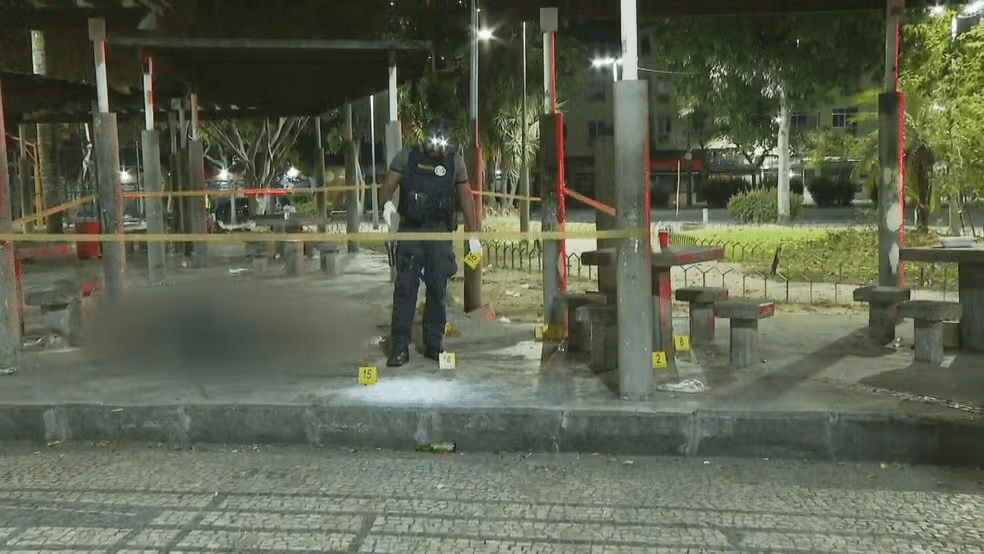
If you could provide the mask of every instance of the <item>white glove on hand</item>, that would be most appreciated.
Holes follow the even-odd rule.
[[[469,253],[473,253],[481,256],[483,253],[483,249],[481,244],[479,240],[472,238],[474,239],[469,239],[468,243],[469,247]]]
[[[397,213],[397,209],[391,201],[387,201],[384,205],[383,214],[383,218],[388,227],[392,227],[392,216]]]

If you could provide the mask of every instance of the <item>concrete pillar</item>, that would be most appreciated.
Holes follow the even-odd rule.
[[[758,351],[758,319],[736,319],[732,318],[730,332],[730,360],[732,367],[738,369],[752,366],[761,362]]]
[[[360,229],[361,211],[359,192],[356,188],[358,183],[357,174],[359,168],[354,139],[352,115],[352,106],[351,103],[345,105],[345,129],[344,142],[346,193],[347,233],[358,233]],[[359,253],[360,246],[358,241],[348,240],[348,253]]]
[[[653,377],[651,361],[653,346],[653,313],[650,302],[639,301],[652,296],[652,254],[648,236],[648,207],[645,202],[648,183],[645,141],[648,118],[648,91],[646,81],[631,80],[615,83],[614,90],[616,215],[619,229],[642,231],[644,236],[619,240],[616,267],[618,324],[618,352],[619,394],[626,398],[638,398],[650,395]]]
[[[141,138],[144,175],[144,187],[147,192],[154,194],[163,192],[164,187],[160,156],[159,136],[155,128],[155,118],[153,96],[153,60],[147,57],[144,68],[144,94],[145,128]],[[147,245],[149,285],[154,286],[163,285],[166,277],[165,246],[164,242],[149,242]],[[147,233],[153,235],[166,233],[162,196],[151,196],[145,199],[146,205]]]
[[[314,118],[316,139],[314,172],[315,176],[315,186],[322,190],[327,184],[325,160],[325,152],[323,146],[320,115]],[[316,193],[316,207],[317,217],[322,220],[327,221],[328,216],[327,205],[327,191],[321,190]],[[317,225],[318,233],[325,233],[327,229],[326,223],[322,222]]]
[[[188,159],[188,184],[190,190],[199,191],[205,191],[205,185],[203,151],[202,141],[193,139],[189,142],[187,151]],[[190,197],[190,233],[202,235],[207,234],[207,216],[204,196]],[[196,268],[203,268],[207,266],[207,242],[196,240],[193,244],[192,257],[192,266]]]
[[[541,183],[541,229],[546,232],[557,231],[560,206],[557,195],[559,168],[556,156],[557,143],[563,139],[557,136],[557,119],[561,116],[556,114],[552,94],[555,84],[555,76],[552,70],[554,61],[553,36],[559,30],[558,8],[540,8],[540,24],[543,35],[544,79],[544,115],[541,119],[541,142],[540,149],[542,174]],[[544,321],[549,325],[557,325],[563,322],[562,306],[560,301],[561,289],[560,257],[562,249],[561,241],[544,239],[542,243],[543,247],[543,269]]]
[[[49,208],[59,205],[65,201],[60,179],[60,169],[57,156],[58,126],[54,124],[37,124],[38,161],[40,178],[44,195],[45,208]],[[48,75],[45,35],[43,31],[31,30],[32,59],[33,72],[38,75]],[[47,233],[55,234],[63,232],[63,212],[47,215]]]
[[[16,286],[14,242],[4,241],[0,243],[0,369],[8,369],[16,367],[19,362],[21,342],[18,297]],[[0,233],[6,234],[12,232],[12,219],[10,196],[9,170],[7,158],[5,120],[3,104],[3,83],[0,81]]]
[[[904,274],[898,251],[904,244],[903,210],[904,188],[902,167],[903,155],[902,95],[897,90],[900,27],[905,5],[905,0],[887,0],[885,35],[885,92],[879,96],[879,152],[881,175],[878,199],[879,257],[879,284],[883,286],[903,286]]]
[[[521,120],[522,132],[521,149],[522,153],[520,179],[520,194],[523,198],[520,202],[520,232],[529,232],[530,228],[531,209],[530,194],[530,179],[527,156],[528,127],[527,114],[528,109],[527,104],[528,93],[527,76],[527,32],[526,21],[523,21],[522,26],[522,93]]]
[[[879,254],[879,284],[883,286],[903,286],[903,275],[899,256],[903,241],[903,225],[902,190],[901,153],[899,118],[902,95],[896,92],[889,92],[879,95],[879,150],[881,177],[879,188],[878,202]]]
[[[943,345],[943,322],[939,321],[931,321],[919,319],[914,319],[914,338],[915,345],[914,360],[921,362],[925,362],[937,365],[942,363],[944,354]]]
[[[198,106],[197,94],[190,94],[191,139],[188,145],[188,163],[189,187],[198,192],[205,192],[204,155],[204,148],[199,133]],[[207,234],[207,217],[206,200],[204,195],[190,197],[190,233],[202,235]],[[207,243],[203,241],[195,241],[193,247],[192,267],[203,268],[207,266]]]
[[[107,113],[99,113],[94,116],[94,128],[99,197],[100,225],[103,234],[123,234],[123,209],[119,168],[118,128],[115,114]],[[122,299],[126,261],[125,250],[122,240],[105,241],[102,246],[102,255],[104,266],[106,295],[111,301],[116,302]]]
[[[163,177],[161,172],[159,134],[154,130],[144,130],[142,134],[142,153],[144,168],[145,190],[151,193],[163,193]],[[166,258],[164,242],[151,242],[147,243],[149,282],[151,286],[159,286],[164,284],[166,276]],[[146,197],[147,233],[153,235],[166,234],[163,202],[163,198],[159,196]]]
[[[304,243],[300,241],[290,241],[284,243],[284,256],[287,276],[292,277],[296,277],[303,274],[304,260],[305,260],[303,248]]]
[[[962,306],[962,314],[960,323],[961,347],[978,352],[984,352],[984,343],[981,342],[980,337],[984,337],[984,264],[963,263],[959,265],[958,271],[960,302]]]
[[[477,0],[471,0],[471,7],[470,60],[469,101],[469,128],[471,161],[467,164],[470,168],[470,183],[473,189],[481,192],[483,188],[482,182],[484,173],[482,166],[481,146],[479,140],[479,125],[480,117],[478,108],[479,104],[479,41],[478,37],[479,25],[479,14]],[[463,308],[467,312],[479,309],[482,305],[482,264],[473,269],[463,264],[464,286]],[[480,226],[484,213],[484,198],[480,195],[474,195],[475,214]]]

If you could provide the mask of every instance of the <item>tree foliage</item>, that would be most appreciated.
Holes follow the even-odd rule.
[[[241,173],[246,188],[261,188],[269,186],[271,182],[285,170],[285,163],[302,129],[308,124],[309,118],[305,117],[255,120],[225,120],[202,123],[203,140],[209,156],[221,165]]]
[[[777,145],[779,101],[784,95],[792,109],[808,110],[822,104],[839,91],[850,91],[858,88],[860,77],[879,67],[883,24],[878,14],[858,13],[839,15],[822,13],[775,17],[694,18],[668,21],[654,31],[656,58],[666,60],[667,68],[681,72],[672,81],[683,101],[684,112],[706,112],[712,125],[711,133],[732,142],[750,164],[758,168]]]

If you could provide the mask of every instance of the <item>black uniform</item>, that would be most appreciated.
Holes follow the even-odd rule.
[[[419,282],[422,277],[426,288],[426,300],[423,318],[423,333],[425,354],[434,358],[441,351],[446,321],[445,301],[448,279],[458,271],[451,241],[400,241],[397,246],[396,263],[397,273],[394,293],[391,336],[392,356],[407,350],[410,343],[412,325],[415,313]],[[448,232],[456,227],[455,204],[456,164],[453,159],[450,164],[434,161],[418,147],[409,152],[406,167],[402,173],[399,208],[400,220],[399,230],[409,232]]]

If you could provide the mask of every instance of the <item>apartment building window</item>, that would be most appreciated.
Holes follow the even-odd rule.
[[[651,55],[652,47],[652,43],[650,35],[646,35],[640,38],[639,51],[640,56],[647,57]]]
[[[801,131],[818,129],[820,126],[820,114],[817,112],[796,112],[791,114],[790,119],[792,129]]]
[[[851,107],[849,108],[836,108],[832,110],[832,127],[842,129],[853,131],[857,130],[857,123],[854,119],[858,112],[858,107]]]
[[[605,121],[601,120],[594,120],[589,122],[588,134],[589,144],[593,144],[598,137],[610,135],[612,134],[613,129],[612,125]]]
[[[589,80],[587,94],[587,100],[590,102],[604,102],[606,99],[606,93],[610,84],[611,79],[600,79],[597,76]]]
[[[658,75],[652,80],[653,86],[653,94],[657,102],[662,103],[666,103],[670,101],[670,86],[669,77],[664,75]]]
[[[666,143],[670,141],[672,129],[672,117],[667,113],[661,113],[657,115],[656,126],[656,141],[659,143]]]

